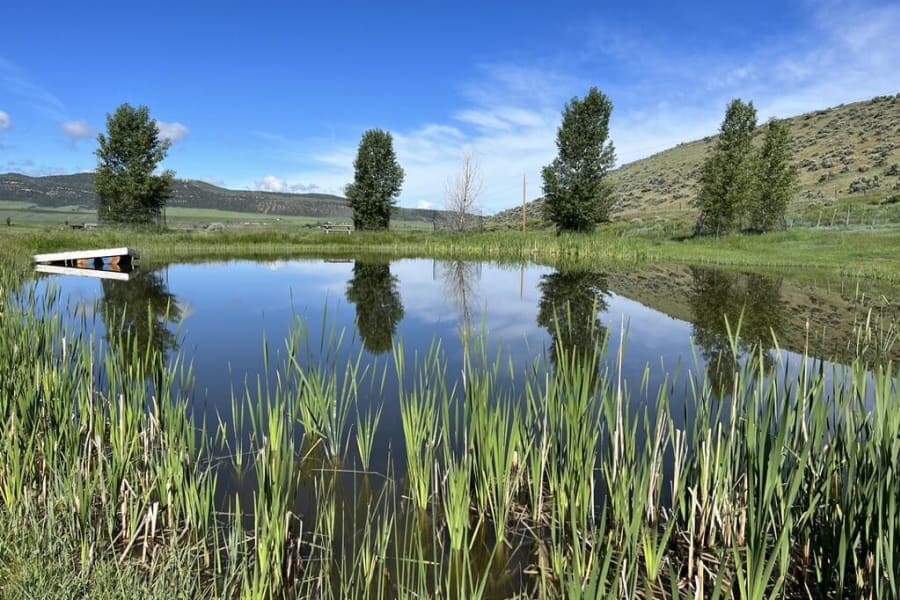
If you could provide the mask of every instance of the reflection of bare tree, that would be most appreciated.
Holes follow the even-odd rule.
[[[438,263],[438,270],[442,275],[444,291],[447,297],[454,305],[460,315],[463,328],[469,331],[471,324],[472,310],[478,299],[478,289],[481,278],[481,263],[457,260]]]

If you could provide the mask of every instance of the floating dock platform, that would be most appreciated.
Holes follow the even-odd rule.
[[[62,267],[83,268],[93,268],[105,265],[124,267],[130,267],[140,256],[138,252],[126,247],[103,249],[39,254],[34,256],[34,262],[40,265],[53,265]]]
[[[132,277],[132,272],[111,271],[91,268],[79,268],[45,264],[38,264],[34,266],[36,272],[51,274],[66,275],[104,279],[122,281],[129,281]]]

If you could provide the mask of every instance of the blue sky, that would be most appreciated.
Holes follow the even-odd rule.
[[[372,126],[390,130],[407,179],[399,202],[406,206],[443,206],[447,182],[468,150],[478,158],[484,183],[481,204],[490,214],[521,202],[522,174],[529,179],[529,197],[540,195],[540,168],[555,156],[555,135],[564,102],[596,85],[615,103],[610,132],[621,164],[715,132],[730,98],[752,99],[764,120],[900,91],[900,3],[893,1],[777,0],[731,3],[710,0],[605,2],[331,2],[50,2],[14,0],[0,10],[0,169],[37,175],[92,170],[97,133],[105,128],[105,116],[123,102],[146,104],[173,145],[164,166],[183,176],[235,188],[339,193],[352,178],[352,163],[361,133]]]

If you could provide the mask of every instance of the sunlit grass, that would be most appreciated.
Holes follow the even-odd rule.
[[[144,262],[160,264],[175,261],[254,259],[282,260],[287,257],[350,257],[363,255],[402,258],[428,257],[441,259],[484,260],[580,265],[678,262],[696,265],[708,264],[766,268],[811,268],[826,269],[853,276],[900,281],[900,257],[895,250],[900,244],[900,230],[869,230],[797,229],[763,235],[735,235],[720,239],[674,239],[669,235],[643,234],[633,228],[617,225],[602,227],[592,235],[556,235],[550,232],[487,232],[460,234],[396,231],[338,236],[300,230],[239,230],[219,232],[161,231],[154,232],[108,229],[75,232],[60,228],[0,228],[0,258],[11,264],[26,265],[33,253],[126,245],[141,250]]]

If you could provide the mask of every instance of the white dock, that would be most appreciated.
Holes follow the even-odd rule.
[[[92,264],[107,263],[111,264],[130,263],[135,259],[139,259],[139,253],[132,249],[125,247],[113,248],[40,254],[34,256],[34,262],[40,264],[57,264],[65,266],[88,266]]]
[[[43,273],[65,275],[124,281],[129,281],[132,277],[132,273],[128,272],[105,271],[100,269],[67,267],[63,266],[44,264],[36,264],[35,271]]]

